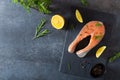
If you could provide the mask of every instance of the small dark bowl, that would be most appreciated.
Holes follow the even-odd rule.
[[[100,63],[99,63],[95,65],[94,65],[91,70],[90,73],[92,77],[97,78],[102,76],[105,72],[105,68],[104,64]]]

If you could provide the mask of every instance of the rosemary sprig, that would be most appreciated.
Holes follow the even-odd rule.
[[[45,19],[42,19],[40,23],[36,28],[35,36],[37,36],[40,31],[44,25],[45,25],[46,21]]]
[[[72,69],[71,68],[71,67],[70,63],[67,64],[68,70]]]
[[[46,29],[44,30],[37,35],[36,38],[38,38],[46,35],[50,32],[48,31],[50,30]]]
[[[120,58],[120,52],[116,53],[113,57],[112,55],[109,59],[109,62],[112,62],[119,58]]]
[[[40,23],[36,28],[35,34],[33,39],[35,39],[46,35],[50,32],[49,31],[48,29],[44,29],[41,33],[41,31],[46,22],[45,18],[44,20],[43,18]]]
[[[87,6],[88,4],[87,0],[80,0],[80,2],[81,2],[83,6]]]

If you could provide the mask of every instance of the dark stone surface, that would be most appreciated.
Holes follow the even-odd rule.
[[[80,24],[76,19],[77,18],[75,18],[71,16],[70,18],[71,20],[75,21],[76,21],[76,26],[74,26],[74,29],[68,29],[66,35],[67,35],[65,41],[65,47],[63,53],[62,59],[60,67],[60,71],[68,74],[71,74],[79,76],[84,77],[91,79],[93,79],[93,77],[91,77],[90,72],[91,68],[96,64],[100,63],[104,64],[107,69],[107,66],[108,58],[114,54],[112,53],[111,52],[111,46],[113,49],[111,42],[113,42],[109,39],[111,39],[112,27],[113,29],[115,24],[116,26],[116,16],[108,13],[101,12],[94,10],[84,8],[80,8],[79,6],[78,10],[79,9],[83,17],[84,22]],[[78,56],[74,54],[70,54],[68,51],[68,47],[72,41],[73,41],[80,31],[83,26],[90,21],[93,21],[91,20],[102,21],[105,26],[105,35],[101,42],[94,48],[87,53],[87,55],[83,58],[79,58]],[[79,42],[78,46],[76,47],[76,51],[80,50],[84,48],[88,45],[90,39],[88,37]],[[99,47],[103,46],[104,44],[105,46],[106,44],[107,48],[102,55],[101,55],[99,59],[98,59],[95,57],[95,53]],[[104,76],[102,76],[100,77],[98,78],[102,80],[104,79]],[[68,67],[68,63],[69,64],[71,68],[69,71]],[[108,74],[106,70],[106,73],[103,75]],[[72,24],[74,23],[71,21],[71,25]],[[115,74],[120,74],[120,72],[118,73]],[[77,8],[73,9],[75,10]],[[114,20],[115,22],[112,21]],[[72,11],[74,12],[76,11]],[[83,67],[84,65],[84,69]]]
[[[58,71],[59,64],[61,56],[61,51],[62,51],[66,32],[63,30],[59,31],[52,28],[50,24],[50,21],[51,15],[44,15],[33,9],[31,9],[31,13],[28,14],[20,5],[16,5],[11,3],[11,0],[1,0],[0,3],[0,80],[91,80],[89,79],[83,78],[70,75],[64,74]],[[117,25],[113,30],[112,42],[114,47],[111,51],[116,52],[120,50],[119,48],[120,44],[119,39],[120,35],[119,35],[120,27],[119,28],[120,22],[120,15],[119,17],[120,11],[120,1],[118,0],[92,0],[88,0],[89,4],[89,8],[101,11],[112,13],[118,15],[117,20]],[[32,40],[33,36],[34,36],[35,28],[39,23],[39,22],[43,17],[48,19],[48,21],[44,28],[48,28],[51,32],[50,34],[42,38],[36,39],[37,40]],[[119,63],[120,61],[119,59],[113,63],[108,64],[109,68],[114,72],[120,72],[120,67]],[[63,2],[67,4],[74,5],[80,5],[80,4],[79,0],[73,1],[75,0],[62,0],[59,2]],[[110,76],[106,75],[112,80],[118,80],[116,79],[115,79],[111,72]],[[119,69],[114,69],[117,67]],[[114,36],[114,35],[118,35],[118,36]]]

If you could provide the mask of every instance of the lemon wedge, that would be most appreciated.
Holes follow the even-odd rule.
[[[51,21],[52,26],[56,29],[62,29],[65,23],[65,22],[64,18],[60,15],[56,14],[57,15],[52,16]]]
[[[96,53],[96,58],[99,58],[102,53],[103,53],[106,48],[106,46],[103,46],[99,48]]]
[[[76,9],[75,14],[77,20],[81,23],[83,23],[83,19],[81,14],[78,9]]]

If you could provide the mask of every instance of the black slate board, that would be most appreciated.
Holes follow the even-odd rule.
[[[77,20],[75,18],[74,14],[76,7],[74,8],[72,8],[71,11],[73,14],[69,19],[68,24],[69,22],[69,28],[71,24],[74,24],[74,26],[76,28],[72,29],[74,30],[68,29],[66,34],[65,45],[63,51],[63,56],[62,56],[59,70],[62,72],[69,74],[75,75],[80,77],[91,78],[92,78],[90,74],[89,73],[91,69],[92,66],[98,63],[103,63],[106,67],[107,62],[107,58],[112,54],[110,49],[111,47],[111,43],[110,39],[111,37],[112,29],[116,24],[116,19],[115,15],[107,13],[97,11],[83,8],[77,8],[81,13],[83,17],[84,23],[80,24],[82,23],[77,22]],[[102,21],[104,23],[106,31],[105,36],[101,42],[87,54],[87,56],[83,58],[79,58],[76,54],[71,54],[67,52],[69,44],[73,41],[81,29],[87,22],[92,21],[90,20],[95,20]],[[95,55],[97,49],[103,45],[106,45],[107,47],[107,49],[103,52],[105,53],[101,55],[99,59],[96,58]],[[79,43],[79,46],[80,44],[79,48],[82,48],[82,46],[85,46],[89,39],[88,38]],[[104,77],[104,75],[99,78],[103,79]],[[86,66],[84,67],[84,69],[82,65]],[[70,70],[69,68],[70,66]]]

